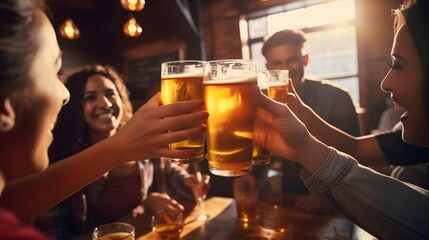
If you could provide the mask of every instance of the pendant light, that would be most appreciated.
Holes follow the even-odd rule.
[[[141,26],[137,23],[136,19],[132,15],[129,20],[123,25],[123,31],[126,36],[131,37],[137,37],[141,35],[142,31],[142,30]]]
[[[128,11],[139,11],[143,9],[145,5],[145,0],[121,0],[121,4],[124,9]]]
[[[76,24],[75,25],[71,18],[67,18],[60,26],[59,28],[60,34],[63,37],[67,39],[73,40],[79,38],[80,34],[80,31]]]

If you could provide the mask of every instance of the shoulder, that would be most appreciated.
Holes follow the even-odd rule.
[[[344,93],[348,94],[348,90],[332,81],[328,80],[321,80],[309,79],[305,79],[304,83],[306,88],[315,89],[316,89],[319,91],[323,91],[331,93]]]
[[[329,80],[323,80],[305,79],[304,84],[304,92],[307,97],[313,96],[313,98],[322,99],[325,101],[343,102],[352,102],[351,95],[347,89]]]

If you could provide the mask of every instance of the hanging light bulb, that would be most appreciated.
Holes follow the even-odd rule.
[[[140,25],[139,25],[134,17],[131,17],[123,26],[123,31],[126,36],[133,37],[137,37],[141,35],[142,31],[142,29]]]
[[[139,11],[143,9],[145,5],[145,0],[121,0],[121,4],[123,8],[129,11]]]
[[[61,36],[67,39],[73,40],[78,38],[80,35],[80,31],[76,24],[75,25],[71,18],[67,18],[59,27],[60,33]]]

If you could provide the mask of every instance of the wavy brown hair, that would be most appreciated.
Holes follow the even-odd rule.
[[[39,48],[38,38],[33,37],[36,30],[36,12],[39,10],[46,12],[46,7],[43,1],[39,0],[2,0],[0,3],[0,102],[6,98],[10,97],[14,100],[12,104],[19,104],[20,96],[26,91],[29,80],[29,70],[34,59],[35,55]]]
[[[93,65],[83,67],[69,76],[66,81],[65,84],[70,93],[70,102],[64,106],[59,114],[56,126],[53,132],[54,134],[54,141],[49,150],[51,162],[55,162],[72,155],[85,149],[90,146],[89,128],[84,119],[83,112],[83,103],[85,87],[90,77],[96,75],[100,75],[107,78],[113,82],[123,103],[123,116],[119,128],[123,126],[132,116],[132,107],[129,98],[127,89],[122,79],[114,69],[110,66]]]

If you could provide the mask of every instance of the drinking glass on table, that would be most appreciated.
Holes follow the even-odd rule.
[[[181,240],[180,235],[183,230],[184,224],[183,213],[176,211],[165,211],[152,217],[151,221],[152,231],[154,233],[157,240]]]
[[[275,205],[270,208],[260,212],[258,220],[259,231],[259,236],[261,240],[288,240],[292,239],[293,234],[294,230],[293,224],[288,220],[283,217],[281,212],[278,208],[278,205]]]
[[[161,64],[161,97],[164,104],[170,104],[176,102],[195,99],[203,99],[203,72],[205,61],[184,60],[182,61],[177,61],[165,62]],[[192,149],[196,151],[195,157],[186,159],[172,158],[168,158],[170,161],[181,164],[182,163],[188,163],[201,161],[203,159],[204,149],[204,134],[183,141],[170,144],[170,148],[178,150]]]
[[[114,223],[110,223],[102,225],[94,229],[92,236],[92,240],[120,240],[118,239],[125,240],[134,240],[135,238],[135,230],[134,226],[128,223],[120,222],[112,222]]]
[[[207,212],[205,202],[205,200],[207,196],[208,186],[210,178],[210,176],[208,175],[202,175],[199,165],[199,163],[193,163],[192,165],[193,173],[196,177],[197,181],[192,190],[198,207],[199,207],[199,213],[197,217],[196,218],[197,221],[208,221],[212,218],[211,217]]]
[[[271,158],[271,153],[266,149],[262,147],[255,143],[254,143],[253,147],[252,158],[252,165],[265,165],[269,163]],[[259,71],[258,74],[257,79],[258,85],[262,93],[268,96],[268,85],[267,72],[265,71]]]
[[[289,71],[287,70],[268,70],[267,73],[268,92],[268,96],[272,99],[286,104],[284,95],[287,94],[289,85],[288,87]]]
[[[246,175],[241,177],[234,180],[233,185],[233,194],[236,206],[237,214],[237,219],[241,222],[248,223],[255,220],[257,216],[258,212],[258,208],[259,190],[258,184],[255,178],[250,174]]]
[[[207,140],[208,159],[209,171],[215,175],[224,176],[241,176],[251,171],[252,163],[254,124],[256,113],[256,101],[254,95],[255,86],[257,85],[257,66],[256,62],[252,60],[233,59],[231,60],[219,60],[207,62],[204,69],[204,77],[203,81],[204,91],[205,105],[210,115],[207,121],[207,130],[206,134]]]

